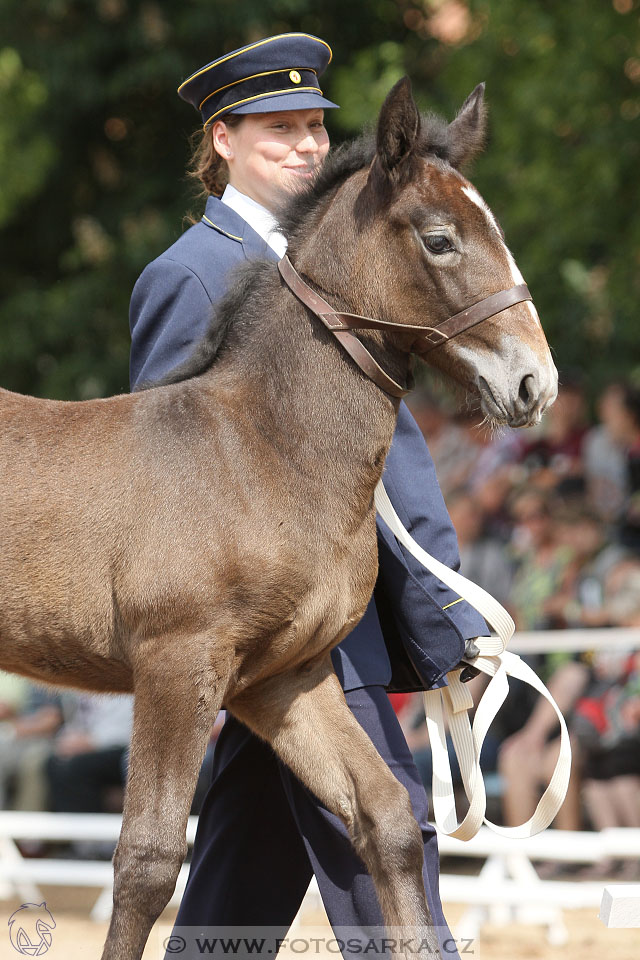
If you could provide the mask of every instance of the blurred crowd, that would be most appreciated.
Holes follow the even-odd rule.
[[[451,412],[446,399],[421,389],[412,393],[410,407],[428,442],[459,541],[462,573],[489,591],[510,610],[519,631],[572,628],[640,627],[640,389],[626,382],[613,382],[603,390],[590,417],[585,386],[579,377],[565,377],[556,402],[537,428],[491,431],[472,413]],[[130,696],[105,697],[45,691],[20,678],[0,673],[0,808],[70,812],[121,810],[133,709]],[[565,829],[601,829],[611,826],[640,826],[640,651],[613,649],[589,650],[588,636],[580,652],[564,651],[561,640],[549,653],[527,659],[548,685],[568,721],[573,743],[574,765],[569,794],[555,825]],[[529,818],[556,761],[558,728],[550,707],[514,680],[512,693],[491,729],[481,760],[501,822],[514,825]],[[420,694],[393,696],[394,704],[428,791],[430,787],[431,762]],[[197,813],[208,784],[213,746],[222,717],[212,732],[192,810]],[[589,867],[590,874],[630,876],[638,865],[606,862]],[[486,680],[480,676],[472,681],[476,704]],[[76,843],[76,854],[89,852]]]
[[[640,389],[631,383],[612,382],[600,394],[591,417],[584,383],[579,376],[565,376],[556,401],[537,428],[491,432],[473,413],[451,414],[443,400],[426,392],[416,392],[409,404],[428,442],[459,541],[462,574],[484,587],[509,609],[519,631],[584,629],[584,647],[575,653],[563,648],[562,635],[554,634],[546,654],[526,658],[548,686],[566,718],[571,733],[574,763],[569,793],[554,826],[571,830],[640,825],[640,651],[630,642],[629,649],[589,649],[588,630],[599,627],[640,627]],[[496,814],[505,824],[514,825],[529,819],[553,770],[559,747],[557,719],[550,706],[519,681],[510,680],[511,693],[493,725],[483,751],[482,766],[495,793]],[[425,783],[430,788],[431,766],[420,695],[399,698],[396,707]],[[637,878],[638,864],[604,862],[582,871],[585,875]],[[472,680],[476,704],[487,678]],[[559,870],[556,864],[547,864],[547,874]]]
[[[133,721],[133,697],[129,695],[104,695],[46,689],[18,676],[0,672],[0,809],[73,813],[122,812]],[[85,841],[68,844],[21,841],[19,845],[23,854],[29,856],[50,855],[89,858],[112,858],[114,843]],[[222,711],[212,729],[192,805],[192,813],[198,813],[210,782],[214,744],[224,719]]]

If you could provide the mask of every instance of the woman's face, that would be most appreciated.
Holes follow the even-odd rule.
[[[273,212],[282,199],[313,177],[329,150],[329,139],[323,122],[324,110],[315,108],[270,113],[245,114],[238,126],[232,128],[220,120],[213,125],[213,140],[216,151],[226,160],[229,170],[229,184]]]

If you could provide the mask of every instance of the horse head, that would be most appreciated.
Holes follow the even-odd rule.
[[[339,184],[328,205],[308,212],[316,217],[313,243],[295,257],[318,287],[357,307],[357,311],[398,326],[396,330],[366,332],[369,343],[377,341],[391,363],[414,352],[479,396],[483,412],[489,420],[517,427],[536,423],[557,394],[557,372],[536,310],[495,216],[475,188],[460,171],[482,148],[485,132],[484,84],[477,86],[464,103],[457,117],[449,124],[432,114],[421,117],[412,96],[409,79],[405,77],[392,88],[379,113],[374,154]],[[501,308],[480,322],[459,326],[451,337],[438,334],[438,328],[451,330],[446,321],[484,300]],[[415,334],[417,328],[435,330],[430,344]],[[338,243],[344,251],[338,262],[328,251]]]
[[[372,208],[385,214],[394,238],[394,256],[388,267],[393,270],[403,322],[437,327],[450,316],[495,293],[524,282],[495,217],[474,186],[459,172],[482,147],[485,131],[484,84],[477,87],[466,100],[455,120],[446,126],[428,117],[423,125],[406,78],[394,86],[381,109],[377,133],[377,147],[366,185]],[[519,426],[536,422],[557,393],[557,374],[536,309],[530,299],[508,307],[428,352],[428,361],[479,394],[484,414],[494,421]]]

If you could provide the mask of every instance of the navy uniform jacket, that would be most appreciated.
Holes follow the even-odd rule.
[[[426,689],[443,684],[443,675],[461,660],[465,639],[488,634],[486,624],[476,611],[421,566],[397,541],[385,525],[378,519],[379,573],[376,591],[361,622],[332,653],[334,666],[345,691],[377,683],[397,689]],[[240,215],[211,195],[202,220],[186,231],[171,247],[146,267],[134,287],[130,310],[131,339],[131,387],[160,380],[187,358],[211,321],[214,306],[227,289],[231,268],[249,259],[278,259],[277,255]],[[457,540],[437,482],[434,466],[423,438],[407,407],[401,402],[397,426],[382,480],[401,521],[421,546],[451,568],[459,568]]]

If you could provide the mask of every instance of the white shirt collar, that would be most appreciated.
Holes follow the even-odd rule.
[[[251,198],[240,192],[229,183],[222,194],[221,201],[231,208],[249,224],[281,258],[285,255],[287,248],[287,240],[279,231],[278,224],[271,212]]]

